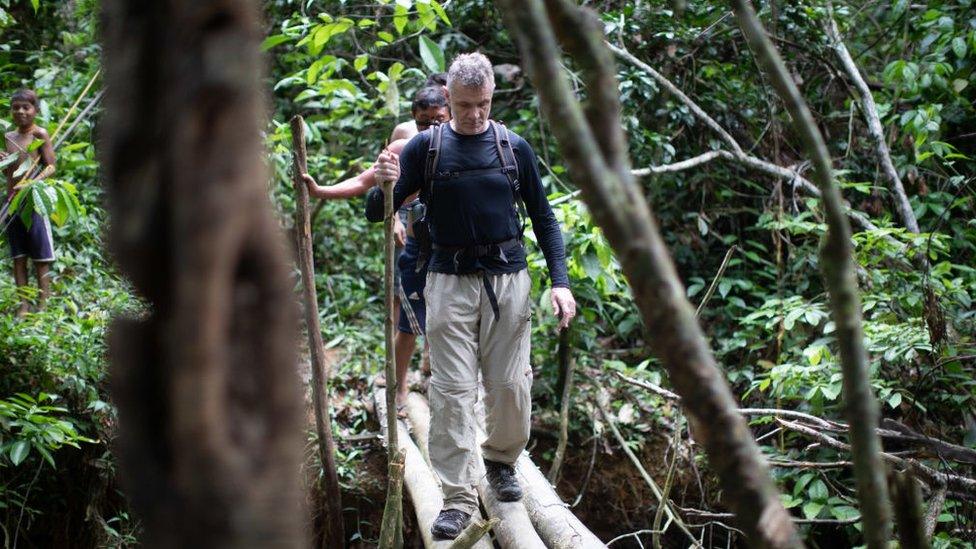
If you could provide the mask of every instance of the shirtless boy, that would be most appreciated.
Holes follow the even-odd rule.
[[[34,262],[40,293],[38,306],[42,309],[50,293],[50,265],[55,259],[52,233],[49,220],[34,211],[29,228],[23,223],[20,212],[8,212],[10,203],[18,190],[32,180],[41,180],[55,174],[55,158],[53,146],[46,130],[34,124],[38,109],[38,96],[33,90],[24,89],[16,92],[11,98],[11,113],[16,129],[5,134],[5,147],[0,157],[5,158],[15,154],[19,159],[4,170],[7,182],[6,195],[0,217],[6,228],[6,233],[14,263],[14,276],[17,287],[28,286],[28,257]],[[14,176],[23,162],[36,163],[27,173]],[[24,316],[29,310],[27,300],[24,296],[17,312],[17,316]],[[41,146],[33,150],[31,146],[36,141],[41,141]]]

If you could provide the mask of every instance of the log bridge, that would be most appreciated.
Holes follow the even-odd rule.
[[[516,463],[516,472],[524,493],[523,499],[518,502],[501,502],[496,499],[483,475],[477,488],[483,512],[494,524],[490,534],[495,543],[504,549],[590,549],[606,547],[571,511],[559,497],[547,479],[525,452]],[[404,487],[413,504],[424,545],[427,549],[449,549],[453,541],[435,541],[429,531],[443,504],[442,493],[436,476],[431,468],[427,451],[430,411],[425,396],[411,392],[406,408],[407,420],[397,420],[398,444],[405,453]],[[384,441],[390,440],[387,435],[385,390],[379,387],[373,394],[375,409]],[[492,549],[492,543],[486,535],[471,546],[480,549]],[[482,426],[484,416],[480,398],[478,413]],[[485,437],[484,430],[480,427],[479,440]],[[473,521],[487,518],[483,515],[473,517]]]

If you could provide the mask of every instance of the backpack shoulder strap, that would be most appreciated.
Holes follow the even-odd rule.
[[[496,148],[502,166],[502,170],[508,178],[511,188],[514,202],[516,206],[516,214],[519,218],[521,230],[524,234],[525,219],[527,216],[525,205],[520,192],[519,173],[519,169],[518,162],[513,149],[507,128],[502,123],[492,120],[490,120],[495,140]]]
[[[431,182],[436,171],[439,159],[443,128],[443,124],[439,124],[431,129],[431,135],[426,159],[424,175],[424,184],[420,194],[424,202],[428,201],[432,190],[432,186]]]
[[[502,123],[492,120],[490,120],[492,127],[495,139],[496,148],[502,167],[509,179],[513,187],[513,191],[518,195],[519,185],[519,167],[509,135],[507,128]]]

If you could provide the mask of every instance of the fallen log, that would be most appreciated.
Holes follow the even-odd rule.
[[[440,511],[443,504],[442,492],[433,471],[429,468],[420,451],[411,439],[407,428],[402,420],[397,420],[398,433],[397,444],[405,453],[403,484],[413,504],[421,536],[426,549],[448,549],[452,544],[452,540],[442,541],[434,540],[430,528]],[[381,389],[373,393],[376,414],[379,420],[380,429],[385,441],[391,440],[387,435],[385,394]],[[484,537],[471,547],[477,549],[492,549],[490,541]],[[475,516],[473,520],[478,520],[482,517]]]
[[[489,487],[486,478],[482,474],[478,487],[478,493],[490,518],[499,520],[498,524],[492,529],[496,540],[503,549],[547,549],[537,533],[522,502],[499,502]],[[426,397],[412,392],[408,397],[407,411],[408,419],[412,426],[413,433],[422,452],[426,450],[430,420],[430,412]],[[485,438],[483,430],[479,429],[479,442]]]
[[[408,396],[406,407],[406,412],[411,434],[426,463],[430,465],[430,460],[428,448],[430,421],[430,414],[428,405],[425,397],[417,393],[411,392]]]
[[[585,549],[606,547],[570,510],[557,494],[546,478],[529,457],[527,453],[523,453],[516,464],[516,470],[524,492],[523,503],[531,521],[539,535],[550,549]]]

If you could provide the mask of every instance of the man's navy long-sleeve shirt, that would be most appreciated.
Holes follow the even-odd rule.
[[[474,170],[485,170],[458,178],[434,178],[427,202],[427,211],[432,240],[437,246],[454,248],[500,243],[519,237],[521,230],[514,205],[515,201],[509,180],[498,168],[502,167],[491,126],[478,135],[461,135],[447,125],[443,129],[437,172],[466,172]],[[506,130],[519,167],[519,190],[538,242],[546,258],[553,287],[569,287],[564,245],[558,224],[546,197],[537,168],[537,159],[529,144],[515,133]],[[524,249],[518,246],[505,250],[504,257],[458,257],[450,251],[434,248],[428,269],[433,272],[453,274],[469,274],[482,271],[492,274],[512,273],[527,268]],[[394,188],[394,208],[398,208],[406,198],[423,188],[427,154],[432,134],[436,127],[420,133],[409,141],[400,155],[400,177]],[[383,219],[383,191],[375,187],[366,197],[366,218],[376,223]]]

